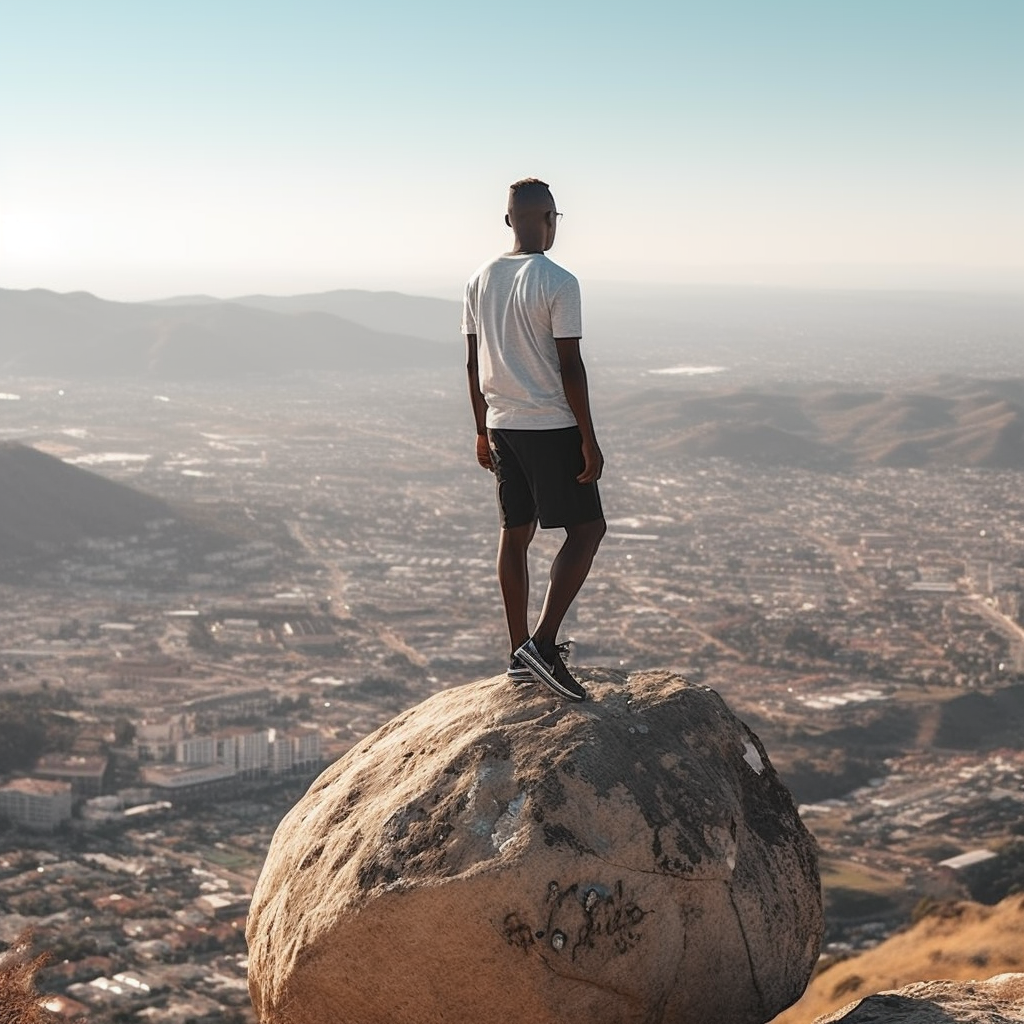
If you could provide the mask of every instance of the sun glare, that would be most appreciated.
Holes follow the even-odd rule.
[[[0,258],[28,262],[36,262],[57,255],[61,250],[62,244],[61,233],[56,220],[43,214],[32,211],[0,211]]]

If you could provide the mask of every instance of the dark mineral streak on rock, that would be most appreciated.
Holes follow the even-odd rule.
[[[546,844],[550,846],[561,844],[567,846],[581,854],[591,854],[595,851],[590,849],[584,844],[568,829],[564,826],[546,824],[543,829]]]

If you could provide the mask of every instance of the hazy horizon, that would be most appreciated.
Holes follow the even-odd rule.
[[[903,292],[1024,295],[1024,267],[982,267],[923,265],[857,265],[829,264],[689,267],[676,279],[589,276],[571,266],[556,248],[547,253],[550,258],[576,272],[584,288],[634,294],[695,291],[864,292]],[[464,282],[462,278],[431,279],[317,275],[295,280],[285,275],[227,276],[213,274],[207,288],[189,275],[142,281],[120,279],[91,281],[89,272],[73,279],[57,273],[49,280],[33,279],[18,282],[0,260],[0,288],[23,290],[41,289],[61,293],[86,292],[112,302],[156,302],[193,297],[215,298],[222,301],[251,296],[282,297],[340,291],[393,292],[405,295],[461,301]],[[479,260],[472,267],[505,249],[499,247]],[[4,248],[0,238],[0,257]]]
[[[678,280],[581,279],[581,283],[592,300],[639,300],[682,294],[712,295],[733,293],[766,294],[902,294],[940,297],[1024,296],[1024,273],[1011,268],[964,271],[958,276],[951,268],[901,267],[897,274],[885,267],[829,268],[746,268],[747,274],[736,274],[735,279],[717,278],[710,272]],[[62,295],[84,293],[109,302],[150,304],[185,302],[190,299],[224,302],[260,297],[281,299],[344,292],[445,300],[462,303],[463,281],[362,285],[341,281],[327,282],[323,287],[290,291],[273,287],[227,290],[138,289],[118,290],[97,290],[82,286],[57,287],[49,282],[16,286],[0,280],[0,290],[19,291],[45,290]],[[798,276],[797,269],[807,272],[805,279]],[[548,255],[559,263],[555,251]]]

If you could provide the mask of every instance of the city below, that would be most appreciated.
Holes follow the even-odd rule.
[[[27,928],[54,957],[39,980],[60,1012],[103,1022],[250,1021],[243,928],[249,897],[277,822],[323,767],[391,717],[436,691],[503,673],[508,653],[494,572],[497,526],[492,480],[475,464],[469,406],[457,368],[388,375],[330,376],[258,384],[58,383],[40,378],[4,383],[0,414],[0,492],[19,473],[0,541],[0,940],[8,944]],[[566,628],[573,664],[629,671],[660,667],[713,687],[760,737],[820,844],[829,956],[866,948],[908,922],[921,902],[968,895],[991,903],[1024,882],[1024,680],[1022,470],[969,463],[905,465],[865,462],[829,470],[785,460],[694,455],[659,425],[654,398],[620,400],[653,380],[685,397],[743,383],[708,375],[645,378],[637,368],[606,366],[595,374],[595,414],[608,465],[601,489],[610,529]],[[533,586],[537,605],[559,533],[537,534]]]

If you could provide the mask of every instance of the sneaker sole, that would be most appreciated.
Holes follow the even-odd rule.
[[[516,653],[517,657],[528,666],[534,678],[545,685],[558,695],[575,702],[583,702],[586,698],[586,694],[576,694],[564,688],[550,672],[544,663],[522,647]]]

